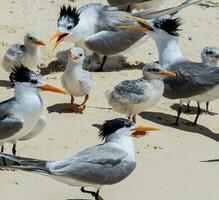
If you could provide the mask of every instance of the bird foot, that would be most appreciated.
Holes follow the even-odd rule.
[[[86,109],[86,105],[78,105],[78,109],[82,111],[84,111]]]
[[[205,115],[209,115],[214,116],[219,114],[214,112],[209,111],[205,111],[204,113]]]

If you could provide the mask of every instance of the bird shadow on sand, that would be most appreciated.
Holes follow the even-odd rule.
[[[61,104],[57,104],[47,107],[47,109],[49,113],[53,113],[53,112],[61,114],[62,113],[70,113],[79,114],[83,114],[82,110],[78,108],[78,105],[77,104],[63,103],[59,103]]]
[[[13,85],[10,81],[6,80],[0,80],[0,87],[11,88],[13,87]]]
[[[213,132],[205,126],[201,125],[192,126],[192,123],[194,122],[181,118],[180,117],[179,126],[172,125],[172,123],[174,123],[176,119],[176,116],[175,116],[168,114],[156,112],[143,112],[139,114],[142,118],[168,127],[174,128],[180,130],[186,131],[190,133],[194,133],[199,134],[212,139],[218,142],[219,142],[219,134],[217,134]]]
[[[205,163],[210,163],[219,162],[219,159],[211,159],[212,160],[199,161]]]
[[[91,199],[65,199],[68,200],[93,200]]]
[[[38,67],[38,68],[40,75],[44,76],[52,73],[59,72],[63,72],[65,69],[66,64],[63,63],[63,62],[56,60],[53,61],[48,64],[48,66],[44,67]]]

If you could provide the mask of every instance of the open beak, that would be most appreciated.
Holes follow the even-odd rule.
[[[126,16],[126,18],[136,20],[139,24],[140,26],[141,24],[141,27],[137,26],[125,26],[127,25],[118,26],[118,28],[128,29],[144,32],[150,32],[152,31],[153,32],[154,30],[151,26],[147,20],[140,18],[132,16]]]
[[[71,59],[74,61],[75,61],[79,58],[77,56],[73,55],[71,55]]]
[[[132,135],[132,137],[136,138],[140,138],[146,135],[146,133],[152,131],[156,131],[160,130],[159,128],[144,126],[145,125],[140,125],[133,129],[134,133]]]
[[[53,50],[62,42],[63,42],[66,36],[70,34],[68,33],[63,33],[59,31],[55,33],[49,40],[49,42],[50,42],[55,39],[57,38],[56,43],[54,45],[53,49],[51,50]]]
[[[49,91],[57,93],[65,94],[66,96],[67,92],[61,89],[51,85],[47,84],[39,87],[38,88],[44,91]]]
[[[165,70],[160,73],[160,74],[167,77],[176,77],[176,74],[170,71],[166,70]]]
[[[37,46],[38,45],[45,46],[46,44],[41,40],[37,40],[39,41],[36,41]]]

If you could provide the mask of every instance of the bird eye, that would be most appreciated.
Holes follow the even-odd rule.
[[[30,80],[30,83],[35,84],[37,84],[38,81],[36,80]]]
[[[67,30],[70,30],[74,27],[71,25],[67,27]]]
[[[80,57],[84,55],[83,54],[79,54]]]
[[[29,40],[33,40],[33,37],[29,37]]]

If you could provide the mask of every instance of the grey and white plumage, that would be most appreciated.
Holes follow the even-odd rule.
[[[9,155],[0,152],[0,156],[7,160],[14,161],[16,164],[8,167],[42,174],[55,180],[72,186],[82,187],[91,186],[97,189],[95,193],[95,200],[100,200],[99,191],[102,186],[107,185],[115,184],[127,178],[133,171],[136,165],[134,144],[133,143],[132,137],[138,138],[144,136],[147,131],[154,131],[159,129],[143,126],[138,126],[129,120],[125,119],[115,119],[106,121],[101,129],[99,136],[106,141],[104,143],[86,149],[65,160],[49,161],[25,158]]]
[[[27,33],[24,38],[24,44],[15,44],[10,46],[4,56],[2,60],[2,65],[5,70],[10,72],[11,71],[14,64],[17,63],[21,63],[24,65],[29,67],[30,68],[36,68],[36,66],[40,63],[41,55],[40,49],[40,45],[45,45],[45,43],[43,42],[38,34],[31,32],[29,33]]]
[[[178,32],[180,24],[179,18],[165,17],[167,18],[161,18],[154,20],[149,23],[145,20],[137,19],[146,32],[153,38],[157,46],[159,54],[159,61],[165,68],[170,70],[176,74],[177,78],[175,79],[164,78],[165,87],[164,96],[171,99],[181,99],[181,102],[185,101],[192,100],[196,101],[200,103],[205,102],[209,100],[214,100],[219,98],[219,71],[217,67],[209,67],[203,63],[196,63],[189,60],[184,57],[181,52],[178,40]],[[198,113],[194,125],[196,125],[200,112],[200,105],[198,105]],[[178,124],[178,120],[181,113],[181,106],[180,106],[177,119],[176,124]],[[140,29],[135,27],[135,29]],[[149,25],[150,31],[148,28]],[[153,28],[153,31],[150,29]]]
[[[12,73],[10,75],[10,80],[15,83],[15,97],[9,99],[0,103],[0,148],[7,142],[11,143],[15,146],[19,140],[25,140],[30,139],[38,134],[42,131],[45,126],[46,120],[43,114],[43,101],[41,97],[39,92],[42,90],[51,90],[61,93],[65,93],[64,91],[54,87],[48,85],[43,81],[41,77],[21,64],[16,64],[13,69]],[[14,147],[14,154],[16,153]]]
[[[174,74],[166,71],[158,64],[154,63],[150,63],[145,66],[143,70],[143,77],[138,79],[132,80],[127,80],[123,81],[117,85],[111,90],[106,91],[106,96],[108,100],[109,105],[112,106],[113,110],[122,114],[126,114],[128,118],[136,115],[143,111],[155,106],[163,95],[164,87],[163,83],[162,78],[166,76],[174,76]]]
[[[89,96],[91,89],[92,89],[93,81],[91,74],[87,71],[83,69],[82,68],[85,56],[84,50],[78,47],[74,47],[69,50],[68,57],[68,63],[64,72],[62,76],[61,82],[63,87],[70,94],[72,98],[71,102],[73,103],[74,101],[74,97],[83,97],[85,96],[86,101],[81,104],[81,106],[85,106],[85,104]]]

